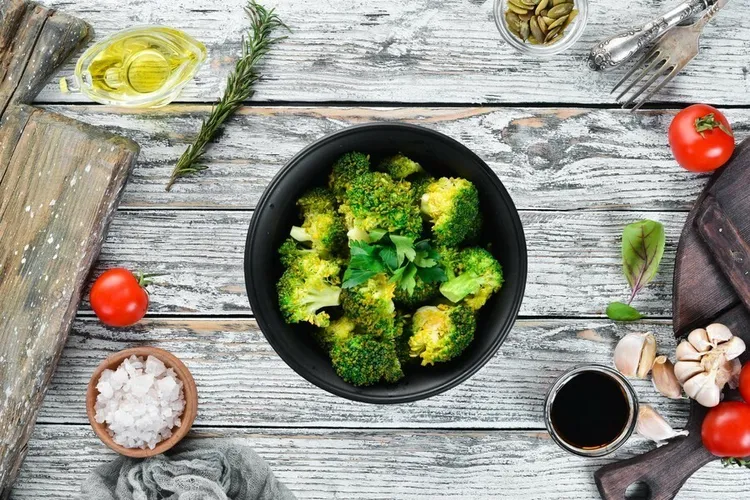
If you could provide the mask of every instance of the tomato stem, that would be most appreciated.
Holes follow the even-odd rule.
[[[750,468],[750,459],[734,458],[723,458],[721,461],[724,467],[735,466]]]
[[[731,130],[722,123],[716,119],[714,113],[710,113],[702,117],[695,118],[695,130],[705,139],[705,131],[710,131],[717,128],[731,137],[733,137]]]
[[[140,287],[145,288],[153,283],[153,281],[151,278],[168,275],[165,273],[145,273],[138,271],[133,273],[137,279]]]

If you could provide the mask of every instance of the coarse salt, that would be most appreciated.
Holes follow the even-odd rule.
[[[115,371],[107,369],[103,371],[97,384],[98,395],[95,406],[95,418],[98,423],[106,423],[108,432],[116,443],[127,448],[153,448],[160,442],[172,436],[172,429],[181,425],[180,418],[185,407],[182,382],[178,378],[172,368],[168,368],[157,357],[149,356],[145,359],[133,355],[122,362]]]

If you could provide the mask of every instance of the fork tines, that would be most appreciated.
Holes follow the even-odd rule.
[[[641,87],[636,89],[626,101],[622,103],[622,108],[626,109],[632,106],[631,112],[639,109],[672,79],[683,67],[674,62],[670,54],[663,51],[658,44],[634,65],[615,86],[611,92],[612,94],[633,75],[638,69],[643,68],[636,78],[632,80],[616,98],[619,103],[626,94],[651,73],[650,77]],[[636,102],[637,98],[661,78],[661,81],[646,96]]]

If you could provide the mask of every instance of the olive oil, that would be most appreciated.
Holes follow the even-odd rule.
[[[167,104],[176,97],[187,82],[191,80],[206,57],[205,46],[185,33],[175,29],[158,26],[151,26],[124,30],[92,46],[82,55],[77,64],[74,77],[61,79],[61,88],[65,91],[80,91],[96,101],[107,104],[140,107],[155,107]]]

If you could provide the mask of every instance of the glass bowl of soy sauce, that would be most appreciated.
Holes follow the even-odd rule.
[[[603,365],[586,365],[572,369],[558,378],[548,393],[545,405],[545,422],[550,435],[559,446],[576,455],[590,457],[600,457],[611,453],[624,444],[634,431],[637,423],[638,407],[637,396],[631,384],[618,371]]]

